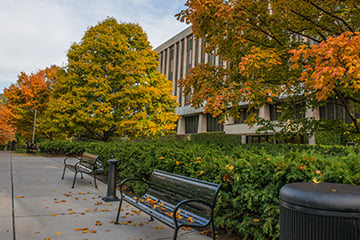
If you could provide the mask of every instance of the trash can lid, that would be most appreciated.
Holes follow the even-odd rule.
[[[285,201],[292,204],[315,209],[328,210],[332,211],[353,212],[360,212],[360,186],[351,185],[347,184],[325,183],[309,183],[306,182],[302,183],[294,183],[288,184],[282,187],[280,191],[280,200]]]

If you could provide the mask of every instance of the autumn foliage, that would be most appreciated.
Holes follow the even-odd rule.
[[[355,112],[358,111],[359,96],[355,94],[358,83],[358,34],[360,19],[358,3],[353,1],[299,1],[267,0],[253,1],[243,0],[239,1],[231,0],[224,1],[216,0],[186,0],[186,9],[177,14],[178,19],[191,24],[195,37],[204,39],[205,50],[209,53],[216,51],[221,58],[229,63],[229,67],[225,70],[223,66],[216,67],[200,65],[191,71],[181,83],[184,87],[186,93],[191,93],[191,102],[194,107],[204,106],[206,111],[214,115],[238,117],[240,103],[249,103],[251,108],[258,108],[270,104],[282,105],[284,112],[295,104],[303,103],[307,108],[315,108],[321,106],[327,101],[331,101],[344,108],[352,117],[353,125],[352,132],[360,133]],[[292,117],[287,116],[284,122],[279,121],[278,124],[291,124]],[[249,122],[256,122],[254,117]],[[313,123],[307,126],[315,127]]]
[[[49,108],[48,115],[52,122],[52,128],[57,129],[70,136],[86,139],[95,139],[107,141],[115,137],[136,137],[144,135],[162,135],[172,131],[176,126],[177,116],[174,112],[176,104],[175,100],[171,95],[172,83],[157,71],[158,64],[156,51],[152,50],[146,35],[140,26],[135,24],[119,24],[114,18],[109,18],[88,29],[80,42],[72,45],[68,53],[67,75],[55,84]]]
[[[9,114],[5,108],[2,100],[0,100],[0,145],[4,145],[5,144],[9,141],[15,140],[15,132],[13,128],[6,122],[6,116]]]
[[[73,43],[67,54],[68,62],[66,67],[53,66],[29,75],[21,72],[16,83],[5,89],[5,96],[8,101],[1,109],[1,120],[13,128],[30,141],[34,124],[34,111],[37,110],[36,127],[36,138],[45,138],[50,140],[75,138],[107,141],[119,137],[133,137],[155,135],[164,135],[174,131],[178,117],[175,113],[176,99],[171,95],[172,85],[158,70],[158,53],[152,49],[145,33],[139,25],[128,23],[119,23],[112,17],[107,19],[88,29],[79,43]]]
[[[39,119],[41,119],[42,115],[47,108],[50,92],[51,94],[51,87],[53,83],[57,78],[57,73],[60,68],[56,66],[53,66],[29,75],[23,72],[19,75],[16,83],[11,85],[9,88],[5,88],[4,95],[7,99],[7,102],[4,106],[1,112],[2,113],[3,121],[25,137],[30,141],[32,134],[34,115],[34,110],[37,110]]]
[[[294,55],[290,58],[294,63],[292,66],[293,70],[301,68],[301,75],[298,80],[304,84],[308,89],[306,96],[312,94],[316,101],[325,101],[331,98],[338,98],[346,108],[349,115],[353,121],[356,132],[360,133],[356,113],[360,110],[358,105],[360,100],[358,96],[360,85],[360,33],[346,32],[336,37],[331,37],[319,44],[311,46],[303,45],[296,49],[289,51]],[[349,104],[349,99],[352,104]]]

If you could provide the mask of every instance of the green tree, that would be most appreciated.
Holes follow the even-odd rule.
[[[55,83],[49,115],[53,122],[53,126],[69,136],[107,141],[114,137],[121,136],[137,137],[143,135],[149,135],[166,134],[175,128],[178,117],[174,112],[176,101],[171,95],[171,82],[158,72],[157,52],[153,51],[145,33],[139,25],[130,23],[119,23],[113,18],[108,18],[94,26],[89,28],[80,42],[72,45],[67,54],[68,59],[67,76]]]
[[[194,107],[204,106],[207,112],[225,117],[229,114],[236,118],[239,113],[239,103],[249,102],[251,107],[258,108],[267,104],[282,104],[284,114],[276,124],[287,132],[304,133],[319,126],[311,119],[294,119],[295,113],[292,109],[295,104],[305,103],[304,108],[300,111],[305,112],[305,107],[310,108],[324,104],[323,100],[334,99],[336,104],[343,106],[350,115],[355,109],[353,104],[360,100],[358,96],[352,96],[357,101],[343,101],[339,99],[350,95],[343,92],[331,91],[326,92],[328,96],[320,98],[312,86],[300,74],[311,64],[312,60],[299,62],[297,67],[290,67],[294,64],[290,61],[294,53],[299,53],[290,51],[304,45],[320,45],[331,36],[337,37],[346,32],[354,33],[359,30],[360,22],[360,2],[347,0],[343,1],[332,0],[328,1],[262,0],[257,1],[247,0],[228,0],[224,1],[216,0],[187,0],[186,5],[187,9],[180,12],[177,16],[179,20],[192,24],[193,31],[196,37],[205,39],[205,50],[210,53],[217,49],[217,54],[230,63],[229,69],[200,64],[180,83],[184,86],[185,94],[192,94],[191,102]],[[354,65],[358,55],[356,51],[347,51],[347,56],[352,60]],[[350,79],[346,76],[338,74],[336,79],[340,81],[358,81],[357,78]],[[274,129],[274,122],[264,120],[260,122],[270,129]],[[249,119],[249,123],[254,124],[257,120],[253,117]],[[302,60],[309,56],[302,55]],[[357,119],[353,119],[355,126]]]

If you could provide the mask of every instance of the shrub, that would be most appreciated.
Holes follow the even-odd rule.
[[[255,239],[259,240],[278,239],[279,235],[279,192],[281,187],[292,182],[303,182],[320,181],[360,185],[359,162],[360,148],[353,146],[317,146],[282,144],[277,145],[271,144],[248,144],[244,145],[236,144],[225,146],[218,143],[214,144],[188,141],[166,141],[104,143],[62,142],[41,143],[39,148],[43,151],[56,152],[63,150],[76,152],[82,149],[92,153],[101,155],[104,162],[113,155],[119,160],[119,175],[121,179],[132,177],[139,177],[145,179],[149,179],[151,173],[155,168],[208,181],[222,184],[222,189],[219,194],[216,208],[215,221],[216,226],[225,229],[229,232],[236,233],[245,239]]]

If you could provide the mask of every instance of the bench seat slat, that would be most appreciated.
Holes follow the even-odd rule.
[[[166,202],[164,202],[157,198],[148,194],[146,194],[139,198],[135,198],[125,195],[124,200],[134,206],[147,213],[152,215],[157,214],[156,218],[162,218],[163,222],[174,227],[173,217],[175,206]],[[186,210],[187,209],[180,208],[180,212],[177,213],[178,218],[178,223],[183,225],[198,226],[202,226],[207,225],[210,219],[207,219],[200,216],[192,213]],[[152,203],[147,199],[151,199],[152,201],[156,201],[156,203]],[[192,221],[188,221],[191,216]]]
[[[144,181],[140,179],[126,179],[120,184],[121,198],[115,224],[119,221],[120,212],[122,201],[125,201],[169,226],[175,229],[173,240],[176,240],[178,229],[183,226],[188,227],[198,227],[203,228],[211,224],[213,239],[215,239],[215,233],[213,219],[213,213],[215,206],[217,195],[221,185],[208,182],[192,178],[174,174],[158,170],[154,170],[149,181],[147,190],[145,194],[139,197],[135,197],[122,191],[123,184],[129,181]],[[178,217],[174,221],[174,214]]]

